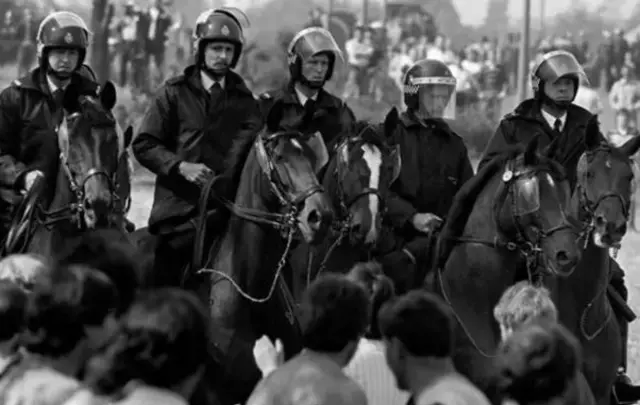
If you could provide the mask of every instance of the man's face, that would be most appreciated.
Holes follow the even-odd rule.
[[[208,68],[222,75],[226,74],[232,63],[235,52],[235,45],[227,42],[211,42],[206,45],[204,51],[204,60],[207,67]]]
[[[626,129],[629,128],[630,121],[628,116],[627,113],[619,113],[616,118],[618,128],[622,128]]]
[[[443,117],[446,108],[449,102],[453,88],[452,86],[440,84],[430,85],[423,86],[419,89],[420,105],[420,109],[422,113],[432,117]]]
[[[623,66],[621,70],[621,75],[623,78],[628,79],[630,76],[630,71],[628,67],[624,66]]]
[[[329,58],[325,53],[321,54],[314,55],[306,60],[302,64],[302,74],[308,81],[322,83],[325,81],[329,67]]]
[[[544,91],[547,96],[557,102],[565,102],[569,103],[574,99],[575,93],[574,83],[572,79],[567,77],[563,77],[553,82],[547,81],[544,85]]]
[[[48,62],[52,70],[59,74],[65,75],[69,75],[77,68],[80,56],[80,52],[76,49],[60,48],[53,48],[48,53]]]

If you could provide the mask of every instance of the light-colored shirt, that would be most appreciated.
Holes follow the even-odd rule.
[[[483,393],[467,379],[463,376],[459,374],[445,376],[423,390],[417,397],[415,401],[415,405],[431,405],[435,404],[444,405],[490,405],[489,401]]]
[[[154,7],[149,9],[150,21],[149,29],[148,34],[148,39],[154,39],[156,34],[156,31],[157,23],[160,12],[157,8]]]
[[[295,88],[295,91],[299,101],[300,101],[300,103],[303,107],[305,105],[309,98],[297,88]],[[316,91],[310,98],[311,99],[315,101],[317,100],[318,94]]]
[[[368,66],[370,58],[372,55],[374,50],[372,46],[358,40],[354,38],[347,41],[345,45],[345,49],[347,53],[348,59],[349,64],[353,66],[364,67]]]
[[[611,106],[614,110],[627,109],[631,111],[637,111],[640,100],[640,82],[633,80],[626,80],[622,79],[615,82],[612,87],[609,94],[609,99]]]
[[[555,129],[555,123],[558,118],[560,121],[560,126],[559,130],[562,131],[564,128],[566,121],[567,117],[567,113],[565,111],[562,116],[558,117],[556,117],[542,109],[541,112],[542,112],[542,116],[552,129]]]
[[[214,80],[208,75],[204,72],[200,71],[201,80],[202,84],[205,90],[209,91],[212,86],[217,82]],[[226,82],[224,76],[221,80],[217,81],[220,85],[223,90],[225,87]]]
[[[598,92],[588,87],[580,86],[577,93],[573,103],[587,110],[593,114],[597,114],[601,113],[603,109],[603,105]]]
[[[59,88],[52,80],[47,74],[47,83],[51,94],[54,94]],[[69,85],[70,81],[68,80],[63,83],[62,87],[63,91]]]
[[[366,395],[368,401],[368,405],[405,405],[409,397],[408,393],[399,390],[396,384],[396,380],[386,361],[384,343],[380,341],[375,341],[363,338],[360,341],[356,352],[350,363],[344,369],[345,374],[351,378],[362,387]]]

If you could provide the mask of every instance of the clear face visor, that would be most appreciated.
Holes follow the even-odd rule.
[[[568,75],[572,75],[577,77],[580,83],[590,86],[590,83],[588,78],[582,67],[572,54],[565,51],[554,51],[544,55],[537,70],[539,78],[553,83],[559,79]]]
[[[412,83],[404,88],[406,93],[417,92],[419,103],[419,112],[423,115],[432,118],[439,118],[452,120],[455,119],[456,105],[456,79],[451,77],[429,77],[427,78],[413,78],[409,81]]]
[[[69,12],[57,12],[46,17],[40,24],[39,31],[41,31],[43,27],[47,25],[51,20],[55,20],[59,28],[75,27],[79,27],[87,32],[89,36],[91,32],[85,23],[80,17],[73,13]],[[38,32],[38,39],[41,32]]]
[[[514,195],[514,214],[520,216],[530,214],[536,212],[540,209],[540,186],[538,177],[534,174],[530,177],[524,177],[516,180],[513,191]]]
[[[335,55],[336,63],[340,62],[344,63],[344,57],[342,51],[331,34],[326,29],[318,27],[312,27],[303,30],[296,35],[291,42],[288,51],[290,55],[296,53],[300,55],[305,61],[319,53],[332,53]]]

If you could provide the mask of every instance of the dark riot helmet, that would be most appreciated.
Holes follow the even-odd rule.
[[[196,64],[202,64],[204,48],[207,44],[216,41],[227,42],[235,45],[235,52],[230,67],[233,68],[236,66],[241,54],[245,40],[243,30],[249,27],[249,21],[247,16],[239,9],[232,7],[220,7],[222,8],[210,9],[200,14],[196,21],[194,33],[194,38],[196,53]]]
[[[305,84],[309,84],[313,87],[322,87],[326,81],[330,80],[334,72],[337,58],[344,62],[343,53],[333,37],[329,31],[320,27],[310,27],[301,31],[293,38],[288,47],[288,65],[292,81],[299,81]],[[307,79],[302,75],[302,64],[310,58],[319,54],[326,54],[329,59],[329,67],[323,83],[309,83]]]
[[[532,71],[531,83],[534,96],[537,99],[549,102],[553,104],[559,104],[547,96],[544,92],[544,85],[546,82],[553,83],[562,78],[569,78],[573,81],[575,90],[574,92],[574,100],[581,82],[588,84],[589,82],[588,78],[582,67],[573,54],[566,50],[553,50],[542,55],[537,62]],[[573,99],[567,102],[563,102],[559,107],[567,106],[563,104],[570,104]]]
[[[420,111],[422,115],[434,118],[455,119],[456,97],[456,80],[449,68],[443,63],[437,60],[425,59],[416,62],[406,71],[403,81],[403,96],[405,105],[409,110],[416,111]]]
[[[83,65],[89,43],[90,32],[87,26],[81,17],[74,13],[65,11],[59,11],[50,14],[40,23],[36,37],[37,45],[37,55],[41,66],[48,69],[48,51],[55,48],[70,49],[77,49],[79,53],[78,65],[74,68],[77,69]]]

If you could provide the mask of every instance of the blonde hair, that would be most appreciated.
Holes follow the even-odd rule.
[[[544,287],[536,287],[530,284],[526,281],[522,281],[506,289],[494,310],[494,319],[504,328],[516,330],[533,321],[544,321],[557,322],[558,315],[556,307],[551,298],[549,290]]]

